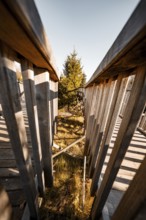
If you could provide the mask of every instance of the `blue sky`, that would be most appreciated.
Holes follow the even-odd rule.
[[[35,0],[36,5],[37,7],[47,34],[49,40],[51,44],[54,55],[59,72],[62,72],[64,62],[69,54],[75,49],[78,54],[78,58],[81,58],[81,63],[88,80],[94,72],[98,66],[120,32],[128,19],[135,8],[139,1],[140,0]]]

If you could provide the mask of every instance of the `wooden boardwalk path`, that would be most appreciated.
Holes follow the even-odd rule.
[[[16,164],[9,137],[4,119],[1,119],[0,122],[0,184],[4,186],[4,187],[8,193],[10,201],[13,206],[14,218],[16,220],[22,217],[25,206],[25,200],[22,188],[22,186],[18,170]],[[115,181],[106,203],[106,211],[105,215],[109,218],[111,217],[120,201],[124,193],[127,189],[131,180],[132,180],[137,170],[140,165],[142,160],[146,154],[146,137],[138,131],[135,131],[134,135],[131,142]],[[105,170],[116,138],[121,120],[119,119],[115,127],[111,140],[110,146],[105,161],[102,171],[103,176]],[[25,105],[23,105],[24,113],[25,124],[30,150],[31,152],[31,142],[28,125],[27,116],[25,109]]]
[[[11,145],[6,125],[4,118],[0,119],[0,186],[3,186],[7,192],[10,200],[11,205],[12,203],[13,215],[13,219],[16,220],[20,220],[23,214],[26,202],[25,199],[23,191],[20,177],[19,172],[16,166],[16,163],[13,151]],[[28,141],[30,149],[30,153],[32,151],[31,148],[31,142],[28,123],[27,116],[24,103],[22,103],[24,112],[22,113],[24,114],[25,126],[27,134]]]
[[[112,189],[109,195],[106,203],[105,214],[110,219],[117,207],[124,193],[127,189],[129,185],[136,173],[142,161],[146,154],[146,138],[143,134],[136,130],[134,134],[131,142],[129,146],[116,178],[113,184]],[[114,129],[107,155],[105,161],[102,171],[102,175],[100,176],[103,176],[110,156],[116,139],[120,124],[121,120],[120,118],[119,118]]]

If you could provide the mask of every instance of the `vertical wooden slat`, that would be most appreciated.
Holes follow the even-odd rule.
[[[38,211],[37,192],[35,184],[30,155],[28,148],[27,138],[25,128],[22,110],[21,107],[18,89],[17,83],[16,74],[14,63],[13,52],[9,50],[6,46],[2,45],[1,46],[2,49],[0,53],[0,90],[3,112],[6,122],[9,135],[14,153],[21,178],[23,187],[30,212],[32,219],[38,219]]]
[[[122,104],[126,89],[127,82],[127,78],[124,78],[122,81],[123,76],[121,75],[120,74],[117,80],[111,105],[110,112],[108,118],[107,124],[105,130],[104,136],[99,154],[98,159],[97,157],[97,162],[94,174],[92,180],[92,182],[90,192],[90,193],[92,197],[95,193],[97,189],[99,178],[106,155],[110,142],[110,141],[115,124],[120,110],[120,107]]]
[[[141,120],[139,126],[141,128],[144,130],[145,130],[146,122],[146,113],[142,115]]]
[[[37,175],[38,184],[38,188],[41,196],[43,196],[45,190],[44,179],[44,174],[42,166],[42,155],[40,137],[39,131],[38,116],[36,102],[36,98],[34,82],[34,74],[33,67],[31,63],[24,59],[22,61],[21,59],[21,64],[23,79],[25,96],[27,111],[28,118],[30,131],[32,144],[34,161],[35,166]]]
[[[93,121],[94,116],[92,115],[91,114],[91,109],[93,97],[95,85],[92,85],[94,86],[88,88],[88,92],[87,93],[88,97],[86,101],[86,109],[85,107],[86,111],[85,113],[86,117],[85,121],[86,120],[85,122],[87,126],[88,123],[88,125],[86,129],[86,137],[84,149],[84,155],[86,155],[88,150],[87,151],[88,147],[90,138],[90,131]]]
[[[94,85],[86,89],[86,94],[85,92],[86,97],[85,110],[86,122],[88,122],[90,114],[91,107],[92,101],[93,100],[92,97],[93,97],[95,84]]]
[[[91,165],[94,155],[94,153],[98,152],[97,144],[100,126],[101,120],[102,120],[101,118],[103,114],[105,101],[106,98],[107,86],[106,80],[102,85],[101,97],[100,98],[99,102],[100,102],[98,107],[99,107],[98,111],[98,115],[96,117],[95,124],[93,130],[94,131],[91,131],[92,136],[91,140],[91,144],[90,149],[91,147],[90,159],[90,163],[89,176],[92,177],[91,170]],[[101,138],[101,135],[100,136]]]
[[[97,135],[96,142],[94,146],[95,150],[94,150],[90,167],[90,177],[92,177],[95,169],[95,166],[99,149],[103,134],[104,134],[105,124],[106,126],[107,119],[109,112],[110,107],[113,94],[113,90],[115,85],[115,81],[112,80],[114,79],[110,79],[106,86],[105,97],[104,99],[103,97],[103,106],[101,110],[101,112],[98,123],[99,125],[98,133],[95,135]],[[102,104],[101,105],[102,107]]]
[[[88,155],[89,159],[89,164],[91,161],[91,157],[93,149],[92,147],[94,143],[95,138],[98,131],[98,127],[99,127],[98,123],[98,119],[100,107],[101,101],[103,90],[103,85],[102,83],[97,86],[95,92],[96,90],[96,94],[95,98],[96,96],[95,107],[95,112],[93,116],[92,114],[92,121],[88,121],[91,123],[90,126],[89,134],[89,138],[86,155]]]
[[[55,122],[54,123],[54,132],[56,135],[57,129],[57,123],[58,109],[58,82],[54,82],[55,86],[55,93],[54,106],[55,111],[54,118]]]
[[[40,133],[42,152],[42,156],[43,166],[45,178],[45,183],[46,187],[52,187],[53,183],[52,164],[52,138],[51,119],[50,101],[50,97],[49,78],[49,73],[46,71],[42,70],[42,73],[35,76],[36,94],[37,108],[38,112],[39,124]],[[41,71],[38,69],[34,71],[38,73]]]
[[[132,137],[135,130],[141,114],[143,110],[145,104],[146,84],[145,74],[146,75],[145,67],[146,66],[137,68],[136,76],[129,101],[125,111],[126,113],[123,118],[115,143],[109,162],[100,187],[98,191],[97,192],[94,202],[91,215],[92,215],[92,219],[97,219],[100,215],[107,198],[111,189],[113,183],[115,179],[121,164]]]
[[[52,134],[54,134],[54,83],[51,79],[50,81],[50,101],[51,115],[50,113],[51,119],[51,124]]]
[[[92,99],[92,104],[90,112],[90,118],[88,126],[90,127],[90,130],[88,130],[88,134],[90,138],[89,137],[88,146],[86,148],[86,155],[90,154],[88,153],[91,152],[92,141],[95,131],[94,127],[95,127],[96,122],[95,117],[97,115],[95,115],[97,108],[99,97],[97,97],[98,89],[99,89],[98,86],[95,86],[94,89],[94,95],[92,96],[93,100]]]
[[[139,219],[146,219],[146,206],[142,207],[144,203],[146,205],[146,164],[146,156],[136,174],[129,187],[125,193],[116,210],[114,214],[113,215],[112,220],[123,220],[135,219],[135,218],[137,214],[140,210],[143,212],[142,216],[143,217]],[[143,209],[144,207],[145,212],[142,211],[141,208]]]

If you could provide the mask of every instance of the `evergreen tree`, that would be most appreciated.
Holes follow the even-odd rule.
[[[81,65],[81,60],[77,58],[77,54],[75,50],[67,57],[67,58],[64,64],[64,69],[63,71],[64,75],[62,75],[59,84],[59,106],[62,107],[65,105],[73,105],[77,103],[77,92],[78,88],[83,87],[85,83],[86,79],[85,75],[83,72],[83,68]]]

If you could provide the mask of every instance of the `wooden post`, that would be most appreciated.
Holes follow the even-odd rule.
[[[94,196],[98,186],[98,183],[100,175],[104,161],[110,142],[114,127],[120,110],[120,107],[122,103],[126,89],[127,81],[128,81],[127,78],[126,78],[122,80],[123,75],[119,75],[118,80],[117,78],[116,86],[114,92],[113,98],[110,100],[112,101],[110,110],[108,118],[107,123],[105,130],[104,136],[99,154],[96,165],[95,171],[92,179],[91,190],[90,189],[91,196]]]
[[[88,124],[88,126],[86,130],[86,137],[84,149],[84,155],[87,155],[89,143],[90,137],[90,131],[93,121],[94,116],[92,115],[91,114],[91,109],[94,91],[94,89],[95,85],[94,85],[90,88],[88,88],[87,93],[88,94],[86,94],[88,98],[86,100],[86,113],[85,111],[86,119],[86,124]]]
[[[89,155],[91,161],[91,153],[90,155],[92,148],[92,147],[95,141],[96,135],[98,131],[99,126],[98,121],[99,112],[101,103],[101,100],[103,92],[103,85],[101,82],[97,87],[96,89],[97,93],[95,108],[95,114],[94,118],[90,131],[90,139],[88,149],[90,150],[90,154],[88,150],[87,155]]]
[[[52,129],[54,135],[56,132],[57,114],[58,116],[58,82],[53,82],[55,81],[50,80],[50,93],[51,103],[51,107],[52,123]]]
[[[35,69],[35,72],[38,73],[43,72],[40,74],[35,76],[36,94],[37,106],[39,122],[40,136],[41,139],[42,155],[43,166],[45,178],[45,183],[46,187],[52,187],[53,183],[52,164],[52,134],[51,123],[52,125],[51,118],[50,99],[49,77],[49,73],[47,71],[39,69]]]
[[[113,94],[114,84],[115,86],[115,81],[111,81],[114,79],[111,79],[107,84],[104,89],[106,91],[103,94],[103,98],[101,104],[100,112],[99,113],[98,124],[99,126],[98,131],[96,135],[96,142],[94,139],[94,145],[92,147],[93,149],[92,154],[92,158],[89,173],[90,177],[92,177],[95,169],[95,166],[99,150],[101,141],[103,136],[105,127],[107,120],[107,119],[109,112],[110,107]]]
[[[98,86],[99,85],[95,86],[94,91],[94,93],[92,102],[91,111],[90,109],[91,113],[90,111],[91,116],[90,117],[89,124],[90,130],[87,132],[90,134],[88,134],[90,138],[89,137],[88,145],[86,149],[86,155],[89,155],[91,151],[93,140],[94,136],[98,129],[98,126],[96,126],[96,113],[98,110],[98,106],[99,108],[98,104],[100,99],[100,85]]]
[[[108,196],[119,169],[125,154],[137,125],[141,114],[145,105],[146,83],[146,70],[145,66],[142,66],[137,68],[137,72],[135,78],[128,104],[125,111],[126,113],[123,118],[115,143],[111,156],[109,161],[100,187],[96,195],[92,209],[92,214],[91,212],[92,219],[97,219],[101,214],[101,212]]]
[[[4,45],[1,45],[0,58],[0,91],[2,104],[3,112],[6,122],[9,135],[14,153],[21,178],[23,187],[28,205],[29,206],[30,214],[32,219],[38,219],[38,208],[37,193],[36,186],[34,180],[34,176],[32,167],[30,154],[28,148],[27,138],[25,128],[22,110],[21,108],[16,76],[16,72],[14,62],[14,56],[12,51]]]
[[[38,117],[36,102],[36,98],[34,82],[34,73],[32,64],[28,61],[24,59],[20,61],[22,62],[21,63],[22,71],[24,87],[25,96],[27,111],[28,118],[30,130],[32,145],[34,161],[35,166],[37,175],[38,184],[38,188],[41,196],[45,195],[44,194],[45,189],[44,180],[44,174],[42,166],[42,154],[41,147],[39,130]]]
[[[85,191],[86,181],[86,156],[84,156],[84,160],[83,173],[83,178],[82,191],[82,205],[84,211],[85,199],[85,193],[86,189]]]
[[[55,103],[55,119],[54,132],[56,135],[57,131],[57,123],[58,109],[58,82],[55,82],[55,101],[54,99]]]

